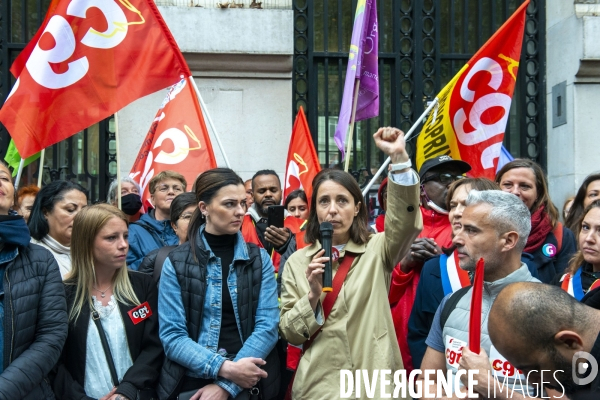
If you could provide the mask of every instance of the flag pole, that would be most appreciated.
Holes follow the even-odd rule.
[[[116,192],[117,198],[117,206],[120,210],[122,205],[121,192],[121,187],[120,158],[119,130],[118,116],[118,112],[115,112],[114,116],[115,120],[115,130],[116,150],[117,172],[117,178],[116,176],[117,182]]]
[[[14,189],[16,193],[17,190],[18,192],[19,184],[22,174],[23,170],[25,161],[25,159],[21,158],[18,169],[14,185]]]
[[[42,186],[42,181],[44,169],[45,151],[45,149],[42,149],[41,152],[39,162],[38,182],[37,183],[38,188],[41,188]]]
[[[423,121],[434,107],[440,100],[436,97],[429,105],[419,118],[418,118],[410,129],[405,135],[405,141],[407,141],[416,129]],[[365,188],[362,193],[364,198],[366,196],[369,190],[385,169],[391,161],[391,157],[388,157],[368,184]]]
[[[225,163],[228,168],[232,168],[231,167],[223,146],[221,142],[217,131],[216,130],[209,113],[193,77],[189,76],[188,78],[195,90],[198,99],[200,103],[200,106],[202,111],[206,117],[221,152],[223,156]]]
[[[344,171],[348,173],[351,152],[353,139],[353,133],[355,121],[355,116],[356,112],[358,95],[360,86],[360,80],[356,80],[355,83],[352,112],[351,115],[351,119],[349,127],[349,131],[346,137],[349,137],[346,150],[345,159],[345,164]]]

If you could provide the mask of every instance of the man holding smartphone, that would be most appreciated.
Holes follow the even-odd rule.
[[[284,210],[284,222],[282,226],[269,225],[269,206],[281,206],[282,195],[281,182],[276,172],[272,170],[260,170],[252,177],[252,188],[254,204],[248,208],[248,212],[245,217],[241,231],[246,242],[253,243],[264,248],[270,254],[276,273],[279,272],[280,265],[286,261],[288,256],[304,245],[297,246],[295,237],[304,221],[294,217]],[[271,218],[276,215],[279,210],[271,210]],[[274,220],[281,220],[279,217]]]

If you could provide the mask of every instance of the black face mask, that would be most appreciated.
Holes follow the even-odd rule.
[[[140,209],[142,207],[142,203],[141,199],[139,195],[134,193],[131,193],[126,195],[121,198],[121,210],[126,214],[132,216],[136,214]]]

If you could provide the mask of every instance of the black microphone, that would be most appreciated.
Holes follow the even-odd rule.
[[[324,222],[320,224],[320,231],[322,247],[325,251],[324,257],[330,258],[325,264],[323,278],[323,292],[332,292],[332,245],[333,225],[329,222]]]

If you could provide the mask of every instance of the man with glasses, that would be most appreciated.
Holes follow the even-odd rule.
[[[152,178],[149,183],[149,191],[154,209],[143,215],[138,222],[130,224],[129,229],[129,251],[127,255],[127,264],[130,269],[138,270],[140,264],[147,255],[154,250],[166,246],[178,245],[179,240],[172,227],[170,221],[170,206],[174,198],[186,191],[187,183],[183,175],[173,171],[168,170],[161,172]]]
[[[443,155],[425,161],[419,170],[419,175],[421,183],[420,204],[420,210],[423,220],[423,229],[412,245],[410,251],[401,261],[393,271],[389,297],[397,337],[405,367],[408,373],[413,369],[412,360],[407,342],[408,326],[408,321],[413,306],[421,270],[425,261],[442,253],[442,248],[452,246],[452,229],[445,206],[446,198],[450,184],[459,179],[463,179],[465,173],[471,170],[471,166],[463,161],[453,159],[449,156]]]

